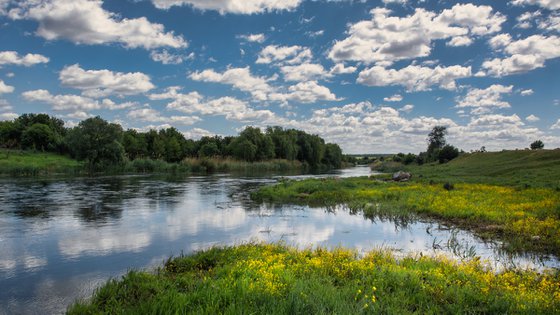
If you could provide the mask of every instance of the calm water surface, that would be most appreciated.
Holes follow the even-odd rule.
[[[161,178],[150,176],[130,176],[44,180],[32,179],[14,180],[0,179],[0,314],[40,314],[63,313],[68,305],[76,299],[90,296],[94,289],[112,277],[118,277],[131,268],[151,268],[161,264],[167,257],[219,245],[237,244],[250,241],[281,241],[298,246],[345,246],[364,251],[374,248],[388,247],[403,253],[456,253],[461,257],[471,248],[482,258],[490,259],[497,267],[507,264],[536,267],[560,267],[559,261],[553,258],[507,257],[498,254],[492,245],[483,243],[468,232],[452,230],[430,222],[415,222],[404,225],[385,220],[368,220],[359,215],[351,215],[343,209],[330,210],[297,206],[276,206],[255,204],[249,200],[248,194],[259,186],[276,182],[275,176],[253,176],[216,175],[203,177]],[[357,167],[319,176],[359,176],[369,174],[369,167]],[[456,240],[462,245],[453,247],[448,246],[450,240]],[[302,175],[295,178],[303,178],[318,175]]]

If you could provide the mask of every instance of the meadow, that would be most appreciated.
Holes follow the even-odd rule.
[[[375,250],[360,258],[355,251],[341,248],[330,250],[320,248],[300,250],[278,244],[247,244],[234,247],[214,248],[194,254],[170,259],[155,272],[131,271],[120,279],[113,279],[100,288],[90,300],[79,302],[69,307],[68,314],[379,314],[442,314],[446,313],[553,314],[560,308],[560,273],[507,270],[498,274],[476,259],[462,264],[442,257],[432,258],[424,256],[396,258],[389,251]]]

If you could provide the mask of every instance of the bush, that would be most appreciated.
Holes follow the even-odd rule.
[[[437,157],[438,157],[439,163],[445,163],[459,156],[459,150],[455,147],[451,145],[446,145],[440,150],[439,151]]]

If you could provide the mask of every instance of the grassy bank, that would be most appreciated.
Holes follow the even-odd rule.
[[[293,203],[326,206],[345,204],[353,211],[362,211],[366,217],[373,218],[377,216],[401,219],[406,218],[413,214],[419,214],[442,220],[464,228],[469,228],[486,238],[497,238],[507,241],[506,248],[515,251],[533,251],[560,254],[560,193],[555,190],[543,188],[533,188],[523,189],[501,186],[481,184],[462,184],[448,185],[420,183],[402,183],[384,182],[363,177],[343,179],[312,179],[300,181],[285,181],[276,185],[263,187],[251,196],[256,200],[280,203]]]
[[[475,183],[480,183],[521,187],[544,187],[556,189],[560,189],[560,149],[553,150],[524,150],[493,152],[475,153],[465,154],[445,164],[411,165],[406,166],[394,164],[391,170],[400,169],[405,169],[413,173],[413,180],[458,183],[456,182]]]
[[[232,159],[216,158],[206,158],[200,159],[192,158],[186,159],[178,163],[169,163],[161,160],[143,159],[137,159],[120,164],[101,167],[92,170],[87,167],[86,163],[77,161],[66,156],[50,153],[45,153],[33,151],[5,150],[0,150],[0,175],[19,176],[37,176],[59,174],[73,175],[84,174],[121,174],[166,173],[201,174],[217,172],[250,172],[271,171],[306,170],[307,166],[299,161],[275,160],[252,162],[240,161]]]
[[[79,174],[83,169],[83,163],[79,162],[68,157],[51,153],[45,153],[25,151],[0,150],[0,174],[15,176],[37,176],[49,174]]]
[[[298,250],[280,245],[250,245],[224,248],[215,248],[189,256],[171,259],[155,273],[132,271],[119,280],[111,280],[98,290],[90,300],[71,305],[68,314],[326,314],[364,314],[368,313],[399,314],[489,313],[498,314],[554,314],[560,307],[560,274],[510,270],[497,274],[487,269],[478,261],[457,264],[444,258],[412,257],[398,259],[385,251],[374,251],[359,259],[355,252],[343,249],[329,250]]]

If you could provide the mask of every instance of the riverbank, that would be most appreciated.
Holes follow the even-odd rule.
[[[188,313],[205,314],[229,313],[234,314],[250,313],[259,314],[349,314],[382,313],[394,314],[431,313],[435,314],[450,313],[553,314],[560,308],[560,274],[553,271],[541,273],[531,271],[509,270],[496,273],[477,260],[461,263],[454,262],[443,257],[433,258],[422,256],[397,258],[387,251],[375,250],[360,258],[355,251],[340,248],[335,250],[317,249],[299,250],[279,244],[247,244],[233,247],[214,248],[188,256],[173,258],[155,272],[131,271],[120,279],[111,280],[97,290],[91,299],[72,305],[69,309],[68,314],[118,313],[153,314]]]
[[[9,150],[0,150],[0,175],[29,177],[36,176],[65,175],[104,174],[135,174],[158,173],[204,174],[216,172],[245,171],[305,171],[309,169],[308,165],[300,162],[278,159],[264,161],[250,162],[226,158],[189,158],[177,163],[171,163],[160,160],[144,159],[137,159],[116,165],[109,165],[102,169],[90,170],[85,163],[75,160],[63,155],[31,151]]]
[[[560,195],[556,190],[543,188],[531,188],[523,189],[501,186],[481,184],[454,184],[400,183],[380,181],[369,177],[340,179],[312,179],[300,181],[284,181],[275,185],[262,187],[251,196],[255,200],[276,203],[288,203],[330,207],[338,205],[347,205],[351,211],[363,213],[366,218],[387,217],[400,220],[411,220],[411,215],[423,215],[456,226],[472,230],[478,235],[489,240],[503,240],[505,249],[514,252],[532,252],[560,254]]]

